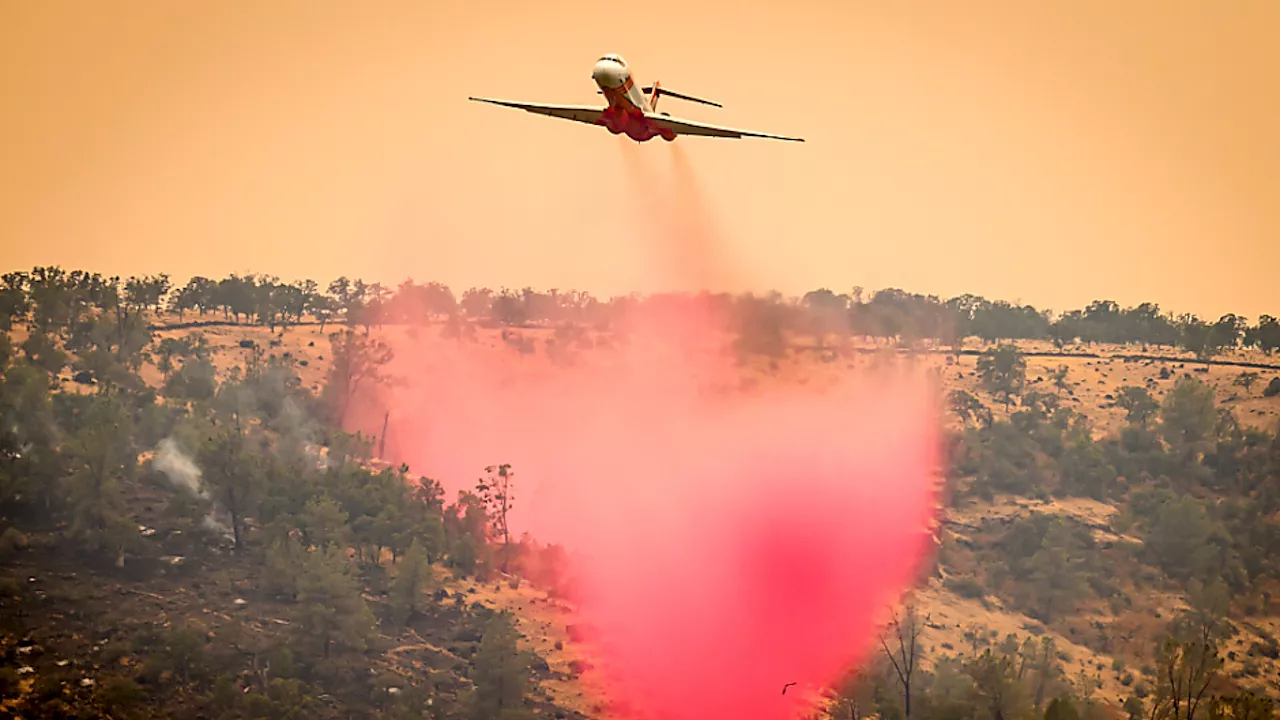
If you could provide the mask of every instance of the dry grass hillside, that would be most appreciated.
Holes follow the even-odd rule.
[[[923,638],[930,655],[975,653],[983,644],[1009,635],[1054,637],[1069,677],[1091,679],[1098,697],[1117,708],[1153,670],[1150,649],[1145,642],[1188,601],[1179,594],[1134,585],[1119,577],[1131,604],[1118,614],[1099,602],[1051,630],[993,596],[966,597],[950,589],[944,574],[930,579],[917,597],[929,619]],[[1027,388],[1056,396],[1091,420],[1098,437],[1117,431],[1125,414],[1114,402],[1122,386],[1147,387],[1158,401],[1182,374],[1193,374],[1213,386],[1220,405],[1233,411],[1243,425],[1274,429],[1280,416],[1280,397],[1264,398],[1261,391],[1280,371],[1204,363],[1172,351],[1165,360],[1122,358],[1136,353],[1134,347],[1100,346],[1069,348],[1065,352],[1087,352],[1101,357],[1044,357],[1055,349],[1045,342],[1025,342]],[[607,699],[587,685],[567,625],[572,621],[564,605],[527,586],[513,591],[504,584],[451,583],[490,607],[515,610],[526,642],[543,653],[550,665],[567,677],[545,685],[562,705],[596,717],[607,707]],[[992,503],[972,501],[945,509],[941,538],[955,550],[949,563],[954,570],[979,559],[964,546],[1019,517],[1041,514],[1069,517],[1089,528],[1105,553],[1142,542],[1110,527],[1116,507],[1088,499],[1033,500],[998,495]],[[329,338],[315,325],[301,325],[276,334],[257,326],[211,325],[206,327],[159,331],[159,338],[201,333],[215,349],[215,364],[222,375],[243,364],[248,351],[241,345],[254,342],[269,354],[295,358],[304,386],[319,391],[328,365]],[[874,343],[853,343],[841,351],[808,347],[798,340],[784,357],[770,361],[755,359],[742,368],[755,382],[818,383],[873,361]],[[1227,669],[1245,684],[1280,693],[1280,662],[1248,655],[1249,645],[1276,632],[1280,617],[1253,617],[1230,642]],[[999,416],[1005,412],[1001,401],[985,391],[979,381],[975,354],[956,354],[942,349],[919,355],[919,360],[937,369],[946,390],[961,389],[975,394]],[[387,326],[370,333],[383,338],[439,332],[438,327]],[[498,329],[479,329],[473,341],[501,352],[508,343]],[[551,330],[525,329],[518,332],[538,351],[543,351]],[[1219,357],[1217,361],[1267,362],[1259,353],[1238,351]],[[1056,387],[1051,375],[1064,365],[1067,370],[1065,387]],[[142,375],[157,386],[162,379],[158,369],[149,365]],[[1248,390],[1236,381],[1244,371],[1259,375]],[[1110,651],[1098,650],[1097,634],[1108,634]],[[965,351],[983,350],[984,345],[971,340]],[[580,358],[590,363],[591,354],[609,351],[584,351]]]

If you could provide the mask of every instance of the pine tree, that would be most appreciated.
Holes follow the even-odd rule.
[[[334,647],[363,651],[375,628],[375,620],[363,597],[342,549],[334,545],[307,552],[297,579],[297,601],[300,605],[299,620],[304,636],[321,642],[323,658],[330,659]]]
[[[473,720],[514,720],[525,716],[524,705],[529,663],[526,655],[517,646],[518,634],[507,610],[493,616],[486,625],[476,657],[473,679],[475,687],[471,710]]]
[[[403,624],[422,609],[423,594],[430,588],[432,578],[431,569],[425,552],[416,537],[398,567],[398,573],[390,589],[390,602],[394,619],[397,624]]]

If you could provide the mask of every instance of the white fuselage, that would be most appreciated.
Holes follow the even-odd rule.
[[[610,107],[624,109],[629,112],[647,112],[651,109],[647,98],[635,83],[630,71],[623,59],[616,55],[606,55],[597,62],[592,73],[592,78],[603,93]]]
[[[608,106],[598,122],[614,134],[624,134],[641,143],[658,136],[670,142],[675,139],[675,133],[669,129],[656,127],[645,115],[654,111],[655,105],[636,84],[626,62],[619,56],[610,54],[602,57],[594,66],[592,78],[606,99]]]

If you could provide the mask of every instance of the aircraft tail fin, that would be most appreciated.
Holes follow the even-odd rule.
[[[646,86],[641,89],[644,94],[651,96],[650,103],[652,107],[656,107],[657,97],[664,96],[668,96],[692,102],[709,105],[716,107],[723,107],[718,103],[665,89],[657,81],[651,86]]]

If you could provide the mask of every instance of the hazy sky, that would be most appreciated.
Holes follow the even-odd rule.
[[[601,295],[655,287],[651,234],[669,229],[660,212],[692,213],[745,271],[750,286],[798,294],[815,287],[894,287],[946,296],[972,292],[1061,310],[1100,297],[1200,313],[1280,314],[1280,100],[1274,75],[1280,68],[1280,4],[1273,0],[816,2],[526,2],[277,0],[188,3],[0,0],[0,263],[6,271],[48,263],[120,274],[166,271],[178,278],[246,271],[325,281],[340,274],[387,282],[440,279],[460,291],[472,285],[588,289]],[[806,144],[688,137],[677,141],[692,172],[676,172],[676,147],[660,140],[639,146],[599,128],[466,101],[468,95],[563,103],[599,103],[589,70],[604,52],[622,53],[639,77],[724,104],[718,109],[666,98],[663,109],[676,115],[753,130],[804,136]],[[695,192],[702,200],[673,201],[671,194]]]

